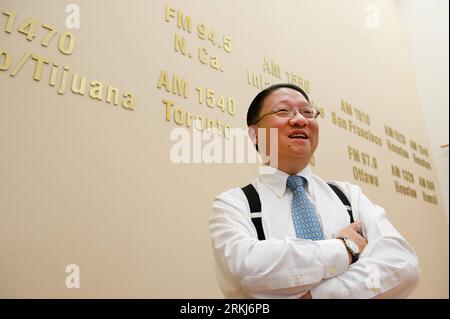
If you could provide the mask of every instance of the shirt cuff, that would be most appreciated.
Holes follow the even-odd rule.
[[[324,279],[334,277],[339,275],[346,271],[349,266],[349,262],[348,253],[345,247],[340,239],[332,239],[328,240],[315,241],[319,246],[323,256],[324,272],[323,277]]]

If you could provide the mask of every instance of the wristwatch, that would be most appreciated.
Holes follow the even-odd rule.
[[[358,245],[355,242],[348,238],[344,237],[337,237],[337,239],[339,239],[343,240],[344,243],[348,252],[351,254],[352,258],[352,263],[356,262],[358,259],[360,254]]]

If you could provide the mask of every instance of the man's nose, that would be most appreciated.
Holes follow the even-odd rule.
[[[290,118],[290,125],[294,126],[295,125],[303,126],[307,124],[307,120],[301,113],[297,111],[297,112],[293,113],[295,114]]]

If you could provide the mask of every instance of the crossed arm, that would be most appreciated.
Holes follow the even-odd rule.
[[[358,197],[358,207],[363,207],[368,211],[359,213],[363,233],[367,242],[358,261],[350,266],[348,252],[340,239],[332,239],[317,241],[308,241],[295,238],[273,239],[258,242],[255,230],[248,216],[242,213],[247,210],[245,200],[238,202],[219,197],[214,203],[214,214],[210,221],[210,230],[215,256],[233,279],[238,282],[250,298],[299,298],[303,297],[322,298],[367,298],[382,297],[384,293],[392,297],[405,297],[411,293],[418,283],[419,273],[417,256],[405,240],[389,222],[383,209],[372,203],[361,193]],[[346,237],[355,237],[359,229],[355,226],[350,226],[342,231],[347,232]]]

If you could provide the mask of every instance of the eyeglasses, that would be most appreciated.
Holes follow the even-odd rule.
[[[311,107],[306,107],[299,110],[278,109],[264,114],[256,120],[253,124],[253,125],[258,123],[260,121],[265,117],[267,116],[274,115],[281,118],[291,118],[295,117],[297,113],[301,114],[304,118],[309,119],[315,119],[319,116],[320,112],[320,111],[315,108],[310,106]]]

